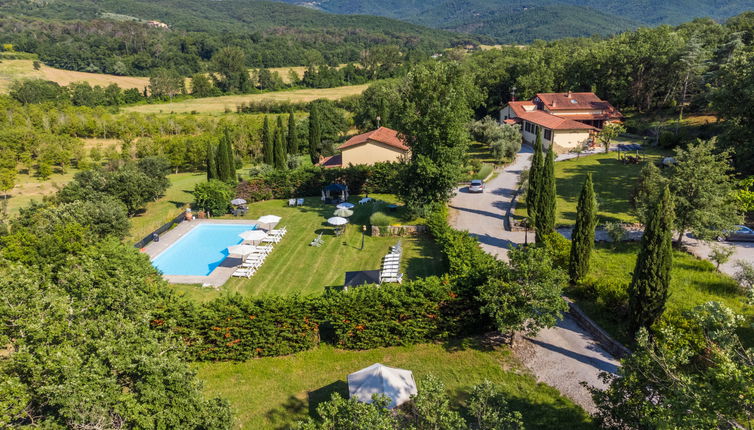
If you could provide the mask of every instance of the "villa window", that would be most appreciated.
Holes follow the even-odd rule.
[[[545,129],[544,132],[544,139],[547,140],[552,140],[552,130],[549,129]]]

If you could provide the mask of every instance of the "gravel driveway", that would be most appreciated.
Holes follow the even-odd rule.
[[[580,383],[584,381],[593,386],[603,388],[604,385],[598,376],[601,371],[615,372],[619,365],[619,361],[602,348],[569,314],[565,314],[563,319],[554,327],[540,332],[537,336],[518,338],[514,344],[514,350],[539,381],[552,386],[591,413],[595,408],[589,393]],[[484,250],[502,259],[506,259],[508,247],[524,243],[526,233],[504,231],[504,215],[509,208],[517,186],[519,174],[529,166],[533,148],[525,146],[518,155],[515,162],[505,168],[497,177],[486,184],[484,194],[470,194],[465,186],[461,188],[451,201],[450,222],[456,229],[468,231],[479,240]]]

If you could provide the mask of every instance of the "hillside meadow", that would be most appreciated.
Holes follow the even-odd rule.
[[[106,86],[114,83],[123,89],[136,88],[141,90],[149,84],[149,78],[145,77],[123,76],[95,73],[91,73],[65,70],[47,66],[42,63],[39,70],[34,70],[33,64],[33,60],[2,60],[0,63],[0,93],[6,93],[9,87],[14,80],[34,79],[42,79],[52,81],[64,86],[74,82],[88,82],[93,86],[95,85]]]
[[[147,114],[164,113],[189,113],[194,112],[212,114],[222,114],[226,112],[235,112],[237,104],[253,102],[259,102],[267,100],[279,102],[288,101],[293,103],[308,102],[319,99],[337,100],[346,97],[360,94],[370,86],[368,84],[321,89],[301,89],[255,94],[236,95],[191,99],[170,103],[132,106],[122,109],[127,112],[138,112]]]

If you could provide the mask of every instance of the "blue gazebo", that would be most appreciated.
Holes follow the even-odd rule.
[[[332,183],[323,188],[322,193],[322,199],[325,203],[332,204],[337,204],[347,200],[349,196],[347,186],[342,184]]]

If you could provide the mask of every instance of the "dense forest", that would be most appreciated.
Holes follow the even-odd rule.
[[[202,70],[202,63],[210,60],[219,49],[226,46],[237,46],[243,50],[247,67],[267,67],[327,64],[334,65],[361,60],[364,51],[375,46],[390,44],[399,46],[407,55],[425,57],[452,45],[465,43],[466,37],[384,18],[368,17],[342,17],[284,4],[258,1],[250,2],[215,2],[209,3],[196,1],[191,3],[163,0],[159,2],[121,1],[86,2],[62,1],[43,3],[15,0],[0,4],[0,42],[13,44],[20,51],[37,53],[45,64],[65,69],[126,75],[145,75],[160,67],[172,68],[185,76]],[[170,29],[149,27],[145,20],[159,19],[169,25]]]
[[[294,4],[313,5],[327,12],[345,14],[369,14],[389,17],[432,27],[489,36],[502,43],[527,43],[537,39],[553,40],[558,38],[613,34],[644,25],[679,24],[700,17],[710,17],[717,20],[723,20],[750,9],[752,4],[744,0],[731,0],[711,2],[701,0],[643,1],[603,1],[553,0],[532,2],[521,0],[452,0],[439,2],[430,0],[399,1],[393,0],[377,2],[366,0],[323,0],[315,2],[306,2],[299,0],[279,0]]]

